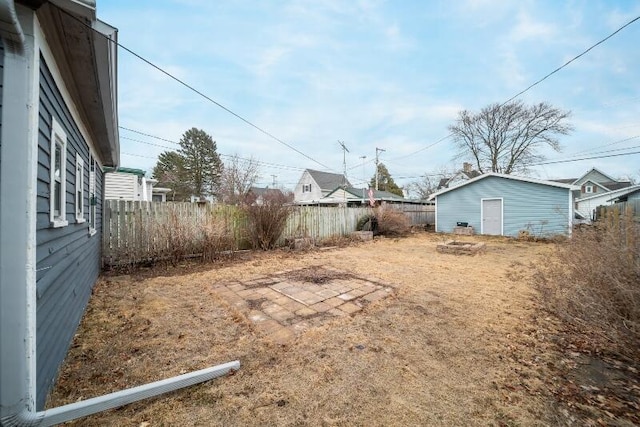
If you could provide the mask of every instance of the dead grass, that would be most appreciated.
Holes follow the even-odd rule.
[[[572,414],[556,401],[548,384],[562,360],[555,337],[554,320],[541,314],[532,296],[530,262],[551,256],[553,246],[494,238],[469,237],[470,241],[486,241],[487,252],[470,258],[435,252],[440,236],[422,233],[403,239],[382,239],[355,246],[300,254],[282,251],[254,253],[252,257],[188,273],[189,268],[164,269],[161,276],[106,276],[99,282],[48,405],[53,407],[236,359],[243,364],[237,374],[80,420],[73,425],[93,426],[188,425],[214,426],[311,425],[341,426],[346,425],[552,425],[570,423]],[[278,346],[261,337],[242,313],[211,292],[212,283],[273,275],[302,267],[337,269],[359,276],[373,276],[396,289],[395,296],[370,305],[362,312],[307,331],[287,346]]]

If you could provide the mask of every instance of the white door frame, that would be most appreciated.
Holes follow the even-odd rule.
[[[504,201],[502,197],[490,197],[488,198],[481,198],[481,216],[480,220],[481,226],[481,234],[484,234],[484,207],[483,205],[484,201],[495,200],[500,200],[501,204],[501,209],[500,218],[501,224],[500,231],[500,235],[504,235]]]

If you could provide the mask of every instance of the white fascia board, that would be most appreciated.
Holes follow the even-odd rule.
[[[591,196],[580,198],[575,199],[576,202],[581,202],[605,196],[611,196],[612,199],[626,194],[634,191],[640,189],[640,184],[632,186],[626,187],[621,189],[609,191],[604,193],[596,194]]]
[[[471,179],[453,187],[447,188],[439,191],[429,196],[429,201],[437,196],[486,178],[491,177],[496,177],[537,184],[573,190],[577,190],[580,188],[571,184],[567,184],[550,181],[540,180],[532,178],[490,172]]]

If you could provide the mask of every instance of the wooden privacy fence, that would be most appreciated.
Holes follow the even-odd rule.
[[[105,200],[103,215],[103,266],[140,263],[157,259],[179,259],[191,255],[215,256],[221,252],[235,250],[248,247],[246,235],[247,220],[243,212],[235,206],[189,203],[164,203],[112,200]],[[374,213],[370,207],[346,207],[298,206],[291,212],[279,241],[282,245],[286,237],[307,237],[318,240],[334,236],[344,236],[356,230],[357,223],[362,217]],[[432,224],[434,219],[434,206],[393,205],[393,208],[404,211],[413,224]]]
[[[640,199],[628,200],[630,201],[624,202],[616,203],[612,205],[604,205],[596,207],[596,220],[599,220],[603,218],[608,214],[623,215],[629,215],[635,218],[636,221],[640,221]]]

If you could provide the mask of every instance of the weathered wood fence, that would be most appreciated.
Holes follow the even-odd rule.
[[[598,206],[596,210],[596,220],[603,218],[608,214],[612,214],[613,213],[623,215],[630,215],[635,218],[636,221],[640,221],[640,199],[634,199],[626,202],[614,203],[616,204]]]
[[[234,250],[247,247],[246,234],[247,221],[241,210],[235,206],[187,203],[164,203],[112,200],[105,200],[103,214],[103,265],[133,264],[159,258],[177,258],[186,254],[200,254],[207,251],[217,252]],[[334,236],[344,236],[356,230],[357,223],[362,217],[374,213],[370,207],[342,207],[301,206],[293,208],[279,242],[282,245],[287,237],[307,237],[318,240]],[[395,209],[402,210],[410,219],[412,224],[432,224],[434,220],[434,206],[395,205]]]

